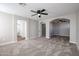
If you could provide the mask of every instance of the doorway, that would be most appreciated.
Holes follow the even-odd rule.
[[[42,37],[45,37],[46,35],[46,24],[42,24]]]
[[[57,19],[56,19],[52,21],[51,21],[50,25],[51,23],[51,30],[50,34],[51,38],[58,38],[60,41],[60,39],[64,39],[64,40],[69,42],[70,38],[70,20],[68,19],[63,18],[59,18]]]
[[[27,39],[27,22],[24,20],[17,20],[17,41],[19,41]]]

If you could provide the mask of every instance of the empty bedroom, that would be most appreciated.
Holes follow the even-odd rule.
[[[79,35],[78,37],[79,33],[79,3],[0,3],[0,56],[79,56]]]

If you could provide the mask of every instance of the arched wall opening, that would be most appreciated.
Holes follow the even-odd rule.
[[[71,40],[70,39],[70,20],[65,18],[59,18],[52,20],[50,23],[50,31],[49,35],[50,33],[50,38],[56,37],[63,37],[67,38],[67,41]],[[59,39],[60,39],[61,38],[59,38]]]

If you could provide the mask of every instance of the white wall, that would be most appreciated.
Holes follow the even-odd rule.
[[[0,44],[8,42],[10,42],[14,41],[13,26],[15,25],[12,25],[14,20],[13,21],[13,16],[12,15],[0,12]]]
[[[77,17],[76,20],[77,18],[76,26],[77,24],[76,28],[76,31],[77,43],[79,49],[79,11],[76,16]]]
[[[71,36],[69,35],[70,33],[70,26],[68,22],[64,22],[66,23],[61,23],[59,27],[59,35],[62,36]]]
[[[42,35],[42,28],[41,23],[42,22],[38,21],[38,37],[41,37]]]
[[[30,39],[38,37],[38,21],[30,19],[29,20],[29,33]]]
[[[70,32],[70,26],[68,22],[63,22],[65,23],[61,22],[63,23],[51,23],[52,25],[50,27],[51,31],[50,29],[50,36],[55,35],[65,36],[69,36]],[[52,28],[52,29],[51,30],[51,28]]]
[[[46,22],[46,38],[48,38],[49,40],[50,36],[50,22]]]

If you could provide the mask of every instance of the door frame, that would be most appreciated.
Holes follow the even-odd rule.
[[[46,24],[45,23],[41,23],[41,33],[41,37],[47,37],[46,36]],[[43,27],[42,26],[45,25],[45,30],[44,28],[45,31],[44,36],[43,35]]]
[[[27,20],[23,20],[25,21],[25,40],[27,40]],[[20,20],[22,19],[17,19],[19,20],[16,20],[16,41],[17,39],[17,21]]]

